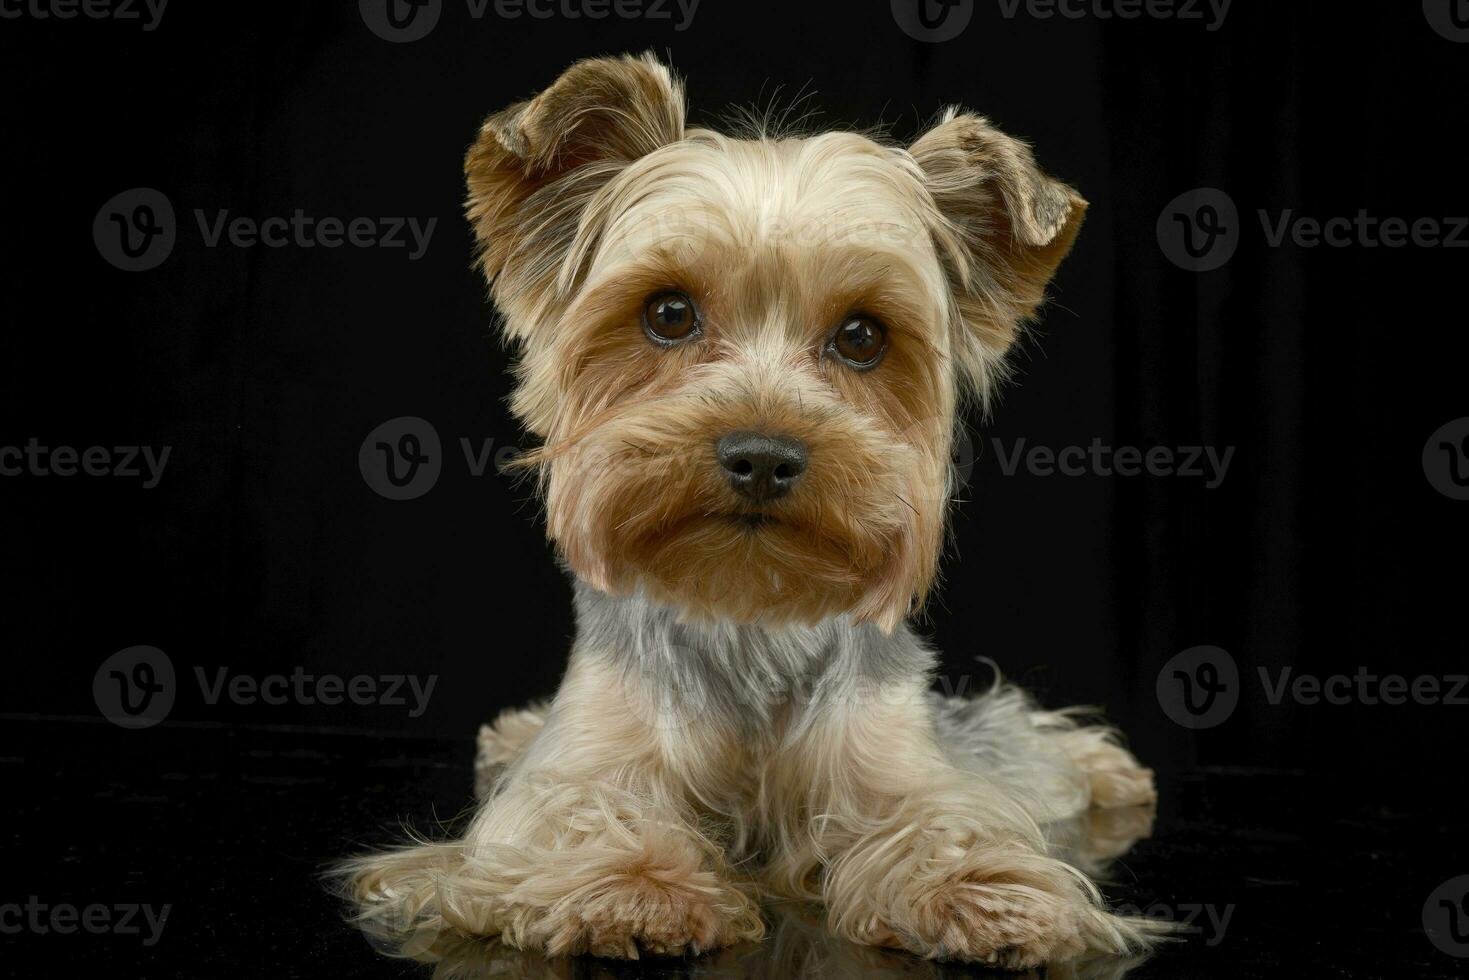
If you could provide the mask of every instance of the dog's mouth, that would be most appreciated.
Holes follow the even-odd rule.
[[[782,523],[780,519],[770,512],[732,512],[720,516],[723,520],[742,530],[753,532],[769,528]]]

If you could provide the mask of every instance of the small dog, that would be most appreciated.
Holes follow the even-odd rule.
[[[692,954],[762,937],[762,898],[819,901],[836,936],[866,944],[1018,968],[1146,947],[1151,926],[1107,913],[1088,875],[1056,856],[1044,827],[1087,810],[1153,802],[1153,776],[1103,728],[1081,726],[1070,712],[1040,712],[1020,690],[1002,684],[978,698],[943,698],[928,691],[936,657],[906,625],[933,585],[944,536],[953,437],[965,402],[984,405],[1005,373],[1004,360],[1078,232],[1087,202],[1038,168],[1027,146],[956,108],[906,149],[846,131],[800,138],[758,131],[742,139],[685,126],[684,93],[669,69],[650,56],[579,61],[537,97],[490,116],[467,156],[468,212],[507,335],[520,349],[512,410],[543,443],[527,456],[542,480],[549,534],[576,580],[577,633],[566,677],[550,707],[508,713],[480,735],[481,806],[463,838],[362,856],[341,869],[362,919],[398,934],[490,936],[537,954]]]

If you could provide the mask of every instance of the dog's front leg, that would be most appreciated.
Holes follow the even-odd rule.
[[[1100,909],[1094,888],[1081,873],[1049,855],[1023,800],[975,774],[950,765],[935,739],[922,677],[880,684],[853,683],[815,704],[799,738],[788,741],[772,770],[765,800],[780,843],[769,882],[780,892],[818,898],[827,904],[832,931],[861,943],[905,948],[925,957],[969,959],[1018,969],[1068,960],[1090,951],[1120,952],[1143,941],[1135,926]]]
[[[696,826],[689,781],[702,748],[690,731],[668,724],[658,692],[645,688],[650,682],[593,656],[576,656],[543,728],[525,755],[507,770],[464,840],[464,869],[458,894],[474,932],[497,933],[509,944],[552,954],[588,952],[599,955],[636,957],[641,950],[663,955],[699,951],[759,937],[764,930],[755,904],[725,873],[723,849]]]
[[[499,777],[463,839],[361,857],[341,870],[365,918],[397,934],[430,938],[443,929],[467,936],[497,936],[510,945],[552,956],[573,953],[635,958],[642,952],[669,954],[706,950],[762,936],[763,926],[755,901],[731,883],[720,844],[698,828],[692,800],[699,774],[714,767],[717,746],[700,744],[701,732],[668,722],[666,698],[608,660],[577,653],[544,723],[520,756]]]

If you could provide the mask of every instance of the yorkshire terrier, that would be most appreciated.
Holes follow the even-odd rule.
[[[763,936],[762,900],[819,902],[834,935],[859,943],[1019,969],[1146,947],[1152,926],[1109,913],[1088,874],[1060,858],[1045,828],[1097,808],[1151,803],[1154,779],[1108,730],[1037,708],[1020,689],[1000,684],[977,698],[942,697],[928,690],[937,657],[907,625],[934,584],[952,489],[951,448],[964,406],[984,406],[1005,374],[1005,359],[1077,234],[1087,202],[1038,168],[1028,147],[978,116],[952,108],[906,149],[856,132],[726,134],[687,126],[681,83],[651,55],[579,61],[539,95],[488,117],[467,156],[468,212],[507,337],[519,348],[512,411],[541,442],[524,460],[539,472],[550,536],[575,579],[576,635],[566,676],[550,706],[510,712],[480,734],[481,805],[463,837],[354,858],[341,870],[362,919],[401,935],[487,936],[537,955],[695,954]]]

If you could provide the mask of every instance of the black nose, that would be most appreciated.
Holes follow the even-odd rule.
[[[719,461],[732,487],[749,500],[759,503],[775,500],[785,495],[805,470],[808,459],[806,446],[801,440],[788,436],[774,436],[753,432],[743,431],[726,434],[717,441],[716,448]]]

